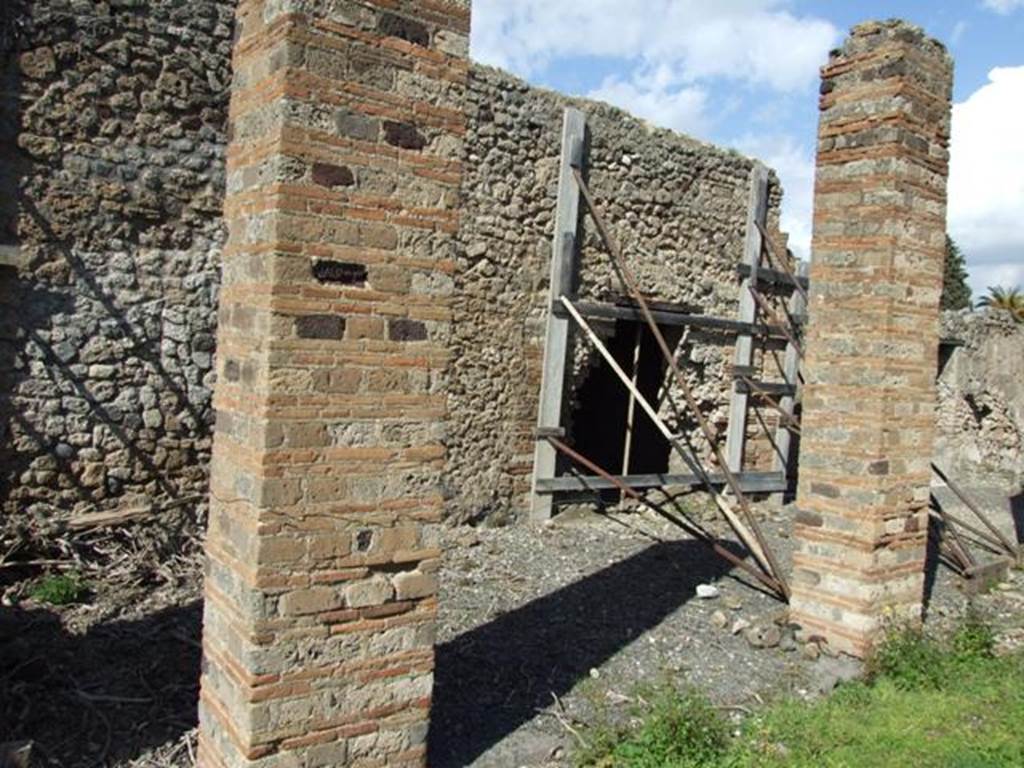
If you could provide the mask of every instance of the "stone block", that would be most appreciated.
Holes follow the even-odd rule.
[[[402,600],[413,600],[432,596],[438,593],[438,575],[415,571],[396,574],[393,578],[393,582],[397,599]]]
[[[381,605],[393,599],[396,591],[390,581],[381,576],[371,578],[348,585],[345,589],[345,602],[349,607],[358,608]]]
[[[287,593],[280,598],[280,611],[283,616],[294,616],[320,613],[336,609],[342,605],[342,597],[338,590],[330,587],[315,587]]]

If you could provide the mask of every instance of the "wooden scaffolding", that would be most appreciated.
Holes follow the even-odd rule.
[[[807,276],[805,264],[792,271],[786,255],[777,253],[767,234],[768,170],[758,162],[752,170],[744,249],[738,271],[742,282],[738,318],[724,318],[695,313],[691,307],[650,300],[642,294],[592,195],[585,178],[586,119],[581,111],[571,108],[565,111],[550,282],[550,309],[547,320],[530,511],[534,520],[550,519],[556,493],[615,490],[674,519],[736,565],[741,565],[785,598],[789,591],[747,501],[746,493],[783,493],[787,488],[797,423],[796,410],[799,396],[800,332],[806,305]],[[629,394],[622,473],[612,473],[567,444],[565,418],[574,331],[596,349]],[[672,327],[735,335],[728,427],[723,444],[700,409],[662,330]],[[640,329],[646,327],[664,358],[671,386],[682,393],[686,411],[699,426],[714,458],[714,469],[706,468],[680,435],[673,434],[657,409],[639,390],[636,379]],[[704,488],[760,567],[756,569],[719,545],[712,535],[652,499],[649,490],[670,487]],[[611,304],[575,300],[581,235],[579,228],[581,207],[591,217],[628,300]],[[675,474],[628,474],[631,433],[639,407],[689,471]],[[744,466],[745,446],[754,399],[778,412],[778,427],[767,435],[773,447],[774,465],[770,471],[747,471]],[[637,321],[638,329],[632,372],[626,372],[592,329],[591,321]],[[761,381],[754,366],[756,346],[775,352],[782,381]],[[560,454],[574,471],[558,473]],[[766,421],[757,414],[757,421],[767,429]]]

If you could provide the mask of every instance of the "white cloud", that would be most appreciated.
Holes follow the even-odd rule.
[[[796,256],[805,260],[809,257],[811,240],[815,167],[814,147],[800,144],[789,135],[750,135],[740,138],[736,145],[740,151],[757,158],[776,171],[783,186],[784,194],[781,218],[781,229],[790,234],[789,246]]]
[[[1002,15],[1007,15],[1020,8],[1024,8],[1024,0],[983,0],[983,6]]]
[[[784,91],[805,87],[817,77],[817,68],[838,37],[838,30],[828,21],[810,17],[798,17],[783,9],[784,0],[720,0],[714,3],[696,0],[474,0],[472,42],[473,58],[526,75],[536,73],[558,58],[580,56],[605,57],[633,62],[639,70],[660,70],[672,85],[689,84],[701,78],[721,77]]]
[[[1024,66],[993,69],[989,74],[989,82],[973,93],[966,101],[954,105],[953,113],[949,194],[949,231],[967,256],[972,286],[976,292],[981,292],[989,285],[1002,284],[1007,285],[1024,284],[1024,133]]]
[[[704,134],[708,128],[708,119],[706,115],[707,94],[704,89],[694,86],[672,89],[655,81],[647,80],[625,82],[613,76],[604,81],[600,87],[587,94],[589,98],[604,101],[620,107],[637,116],[663,127],[689,134]]]

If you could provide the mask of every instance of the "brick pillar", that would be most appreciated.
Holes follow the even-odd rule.
[[[217,424],[212,468],[201,711],[201,763],[205,766],[414,766],[423,765],[432,679],[439,541],[450,301],[464,122],[461,106],[467,72],[469,0],[241,0],[238,9],[225,213],[231,234],[224,258],[218,345]]]
[[[807,630],[824,635],[839,650],[863,656],[886,618],[916,622],[921,614],[935,402],[939,303],[943,273],[952,62],[943,46],[908,24],[898,21],[857,25],[841,50],[834,52],[823,71],[811,273],[810,318],[807,346],[792,609],[793,618]]]

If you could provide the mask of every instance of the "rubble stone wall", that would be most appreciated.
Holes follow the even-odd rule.
[[[939,403],[935,459],[955,477],[994,482],[1011,494],[1016,493],[1024,482],[1024,324],[1014,321],[1008,312],[990,311],[981,312],[948,312],[943,314],[943,336],[963,340],[964,346],[949,349],[948,359],[944,360],[938,383]]]
[[[88,1],[4,2],[8,45],[0,55],[0,243],[4,266],[0,268],[0,490],[5,526],[35,511],[41,519],[142,494],[149,498],[205,491],[210,451],[215,320],[223,229],[224,159],[234,1],[225,0]]]

